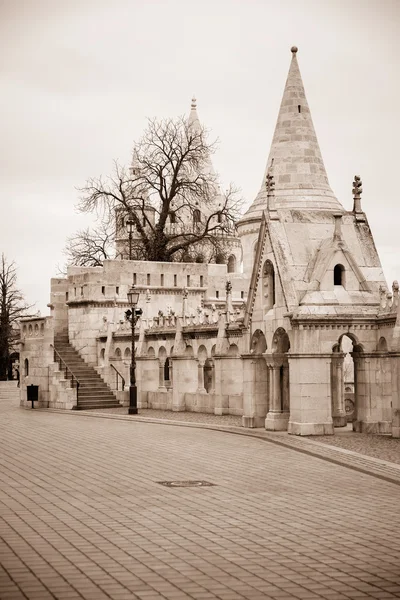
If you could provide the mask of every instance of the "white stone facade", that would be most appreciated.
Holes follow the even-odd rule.
[[[328,435],[347,423],[344,364],[347,343],[352,345],[353,373],[354,430],[400,436],[400,321],[399,286],[395,283],[389,294],[366,215],[362,212],[360,194],[355,181],[354,209],[346,211],[329,186],[297,63],[297,48],[292,48],[292,60],[261,191],[237,225],[240,242],[231,247],[238,264],[243,256],[243,274],[224,265],[200,263],[157,263],[123,260],[105,261],[103,268],[70,268],[67,280],[52,280],[51,317],[44,321],[47,334],[33,342],[23,329],[35,323],[22,323],[21,381],[24,356],[42,365],[37,377],[43,387],[43,402],[51,402],[50,384],[45,381],[45,370],[50,362],[51,331],[68,330],[69,342],[113,389],[117,387],[116,369],[124,378],[128,389],[131,358],[131,329],[125,318],[128,288],[134,283],[140,294],[139,306],[144,311],[136,329],[136,358],[139,407],[241,415],[244,427],[264,427],[297,435]]]

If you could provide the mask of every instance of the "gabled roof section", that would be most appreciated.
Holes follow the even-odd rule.
[[[272,143],[260,191],[255,200],[243,218],[250,217],[261,217],[261,212],[267,208],[267,194],[265,188],[265,181],[268,173],[274,175],[275,183],[275,203],[277,209],[295,209],[344,210],[330,188],[304,89],[297,59],[297,47],[291,47],[292,59],[285,87]]]

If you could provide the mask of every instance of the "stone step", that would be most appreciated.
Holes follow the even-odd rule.
[[[84,405],[78,405],[77,410],[92,410],[110,408],[119,408],[122,406],[118,403],[114,402],[109,402],[102,404],[96,403]]]

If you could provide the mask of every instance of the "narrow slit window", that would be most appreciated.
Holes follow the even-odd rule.
[[[147,285],[150,285],[151,279],[151,275],[149,274],[147,274]]]
[[[162,288],[164,285],[164,274],[160,274],[160,284]]]
[[[343,265],[339,264],[336,264],[334,268],[334,285],[340,285],[344,287],[345,283],[345,270]]]
[[[220,291],[216,290],[216,296],[217,300],[219,297],[219,292]]]
[[[105,295],[105,286],[102,286],[101,291],[102,295]]]
[[[241,291],[241,299],[244,299],[244,291]]]
[[[116,295],[119,295],[119,286],[116,286]]]
[[[301,113],[301,105],[298,105],[298,113]]]
[[[190,275],[187,275],[187,287],[190,287]]]
[[[200,287],[203,287],[204,283],[203,279],[203,275],[200,275]]]
[[[137,281],[137,275],[135,272],[133,275],[133,285],[136,285]]]
[[[178,275],[174,274],[174,287],[178,286],[177,285],[177,276]]]

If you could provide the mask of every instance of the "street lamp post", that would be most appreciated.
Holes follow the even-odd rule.
[[[138,414],[137,401],[136,370],[135,345],[135,326],[142,313],[142,309],[136,309],[139,299],[139,293],[133,284],[127,294],[129,304],[133,308],[127,310],[125,314],[127,320],[131,321],[131,354],[130,377],[129,400],[129,405],[128,414]]]
[[[132,219],[128,219],[126,222],[126,224],[128,227],[129,250],[129,260],[132,260],[132,238],[134,222]]]

